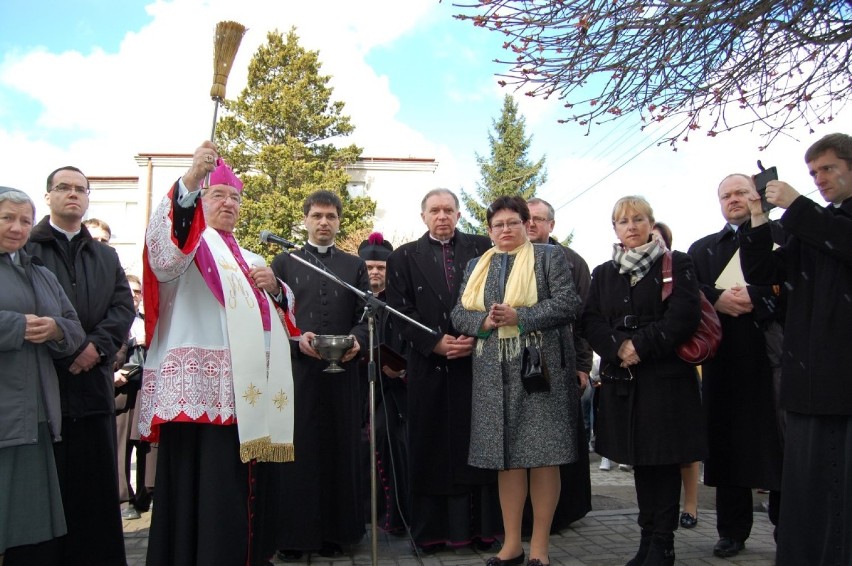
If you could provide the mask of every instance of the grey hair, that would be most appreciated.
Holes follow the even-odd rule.
[[[9,187],[0,186],[0,202],[9,201],[18,204],[29,203],[33,213],[33,219],[35,219],[35,210],[36,210],[34,202],[28,194],[20,190]]]
[[[449,189],[445,188],[436,188],[427,192],[423,198],[421,202],[421,212],[425,212],[426,208],[426,204],[427,200],[433,196],[444,194],[450,195],[453,198],[457,212],[460,208],[460,202],[457,196],[454,192]]]
[[[531,198],[527,200],[527,205],[535,204],[539,204],[544,206],[547,208],[549,217],[547,220],[551,221],[555,221],[555,210],[553,206],[548,202],[543,199],[536,197]]]

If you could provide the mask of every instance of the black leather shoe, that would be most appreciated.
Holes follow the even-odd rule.
[[[518,566],[524,563],[525,559],[525,554],[522,550],[521,554],[513,558],[505,560],[498,558],[500,557],[494,556],[490,557],[486,562],[486,566]]]
[[[739,552],[745,548],[744,542],[738,541],[734,539],[722,536],[716,544],[713,550],[713,554],[718,557],[725,558],[735,557]]]
[[[697,517],[687,512],[683,512],[680,517],[680,526],[687,529],[692,529],[697,525],[698,521]]]
[[[527,566],[550,566],[550,563],[546,564],[542,563],[542,561],[538,559],[531,559],[528,563],[527,561]]]

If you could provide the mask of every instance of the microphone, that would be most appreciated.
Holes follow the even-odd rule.
[[[260,232],[260,241],[264,243],[274,243],[288,249],[297,248],[297,245],[284,238],[274,234],[268,230],[264,230]]]

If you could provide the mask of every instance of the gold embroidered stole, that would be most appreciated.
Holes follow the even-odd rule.
[[[275,306],[265,292],[262,297],[269,303],[270,321],[269,347],[267,356],[266,339],[259,306],[251,284],[234,257],[233,253],[216,230],[208,227],[203,236],[215,261],[223,288],[224,306],[230,354],[236,417],[240,443],[240,456],[243,463],[255,459],[262,461],[285,462],[294,460],[293,430],[294,426],[294,390],[288,337],[281,320],[275,315]]]

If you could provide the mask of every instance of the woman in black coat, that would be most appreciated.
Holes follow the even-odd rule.
[[[614,206],[612,220],[619,243],[614,245],[613,259],[595,267],[582,321],[586,338],[601,358],[599,404],[595,418],[596,452],[612,460],[633,465],[641,534],[639,550],[628,566],[674,564],[673,540],[678,521],[680,490],[680,464],[703,459],[706,453],[697,370],[676,356],[675,348],[694,333],[700,319],[699,291],[691,260],[685,253],[672,252],[673,291],[666,301],[662,301],[662,261],[665,250],[651,235],[654,220],[652,208],[641,196],[621,198]]]

